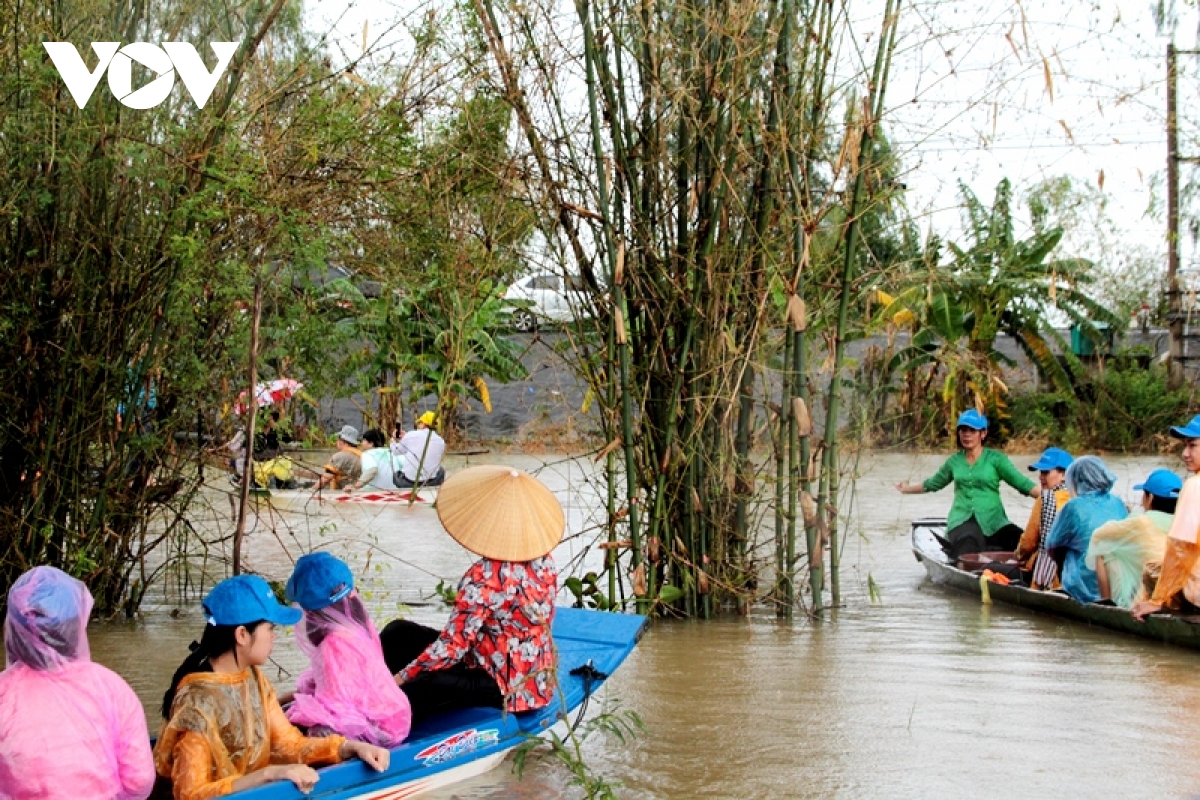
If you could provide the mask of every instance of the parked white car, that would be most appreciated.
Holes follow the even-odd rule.
[[[571,276],[565,279],[559,275],[543,272],[516,279],[505,291],[504,298],[509,301],[527,301],[512,310],[511,323],[516,330],[524,332],[533,330],[543,323],[566,323],[575,319],[577,311],[581,308],[578,295],[574,293],[578,279]]]

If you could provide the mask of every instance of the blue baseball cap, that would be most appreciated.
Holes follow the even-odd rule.
[[[988,427],[988,421],[986,417],[975,409],[970,409],[960,414],[955,428],[967,427],[976,430],[986,430]]]
[[[1048,471],[1054,469],[1061,469],[1065,470],[1073,462],[1073,457],[1066,451],[1059,448],[1052,447],[1046,449],[1036,463],[1028,466],[1028,470],[1033,471]]]
[[[204,599],[202,604],[209,624],[227,626],[247,625],[259,621],[265,621],[280,625],[295,625],[303,615],[300,611],[280,604],[268,583],[260,576],[243,574],[226,579],[217,584]]]
[[[1182,480],[1174,473],[1165,469],[1157,469],[1152,472],[1144,482],[1133,487],[1135,491],[1141,490],[1158,497],[1169,498],[1177,498],[1183,486]]]
[[[354,581],[352,572],[344,562],[326,552],[315,552],[303,556],[297,561],[294,571],[286,586],[286,594],[289,601],[299,604],[303,609],[311,611],[318,610],[346,597],[354,589]]]
[[[1184,426],[1172,426],[1170,430],[1170,435],[1176,438],[1190,439],[1195,438],[1200,438],[1200,415],[1197,415]]]

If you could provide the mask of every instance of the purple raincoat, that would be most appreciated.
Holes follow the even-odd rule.
[[[378,634],[356,592],[319,610],[306,610],[296,629],[297,645],[311,659],[311,667],[303,672],[298,679],[293,703],[285,712],[293,724],[310,728],[310,734],[337,733],[350,738],[389,748],[399,745],[408,735],[411,723],[411,709],[407,698],[387,669]]]
[[[148,797],[154,785],[155,774],[143,708],[131,688],[115,673],[91,661],[85,628],[94,601],[83,583],[52,567],[37,567],[23,574],[10,589],[4,630],[7,667],[0,675],[0,800],[83,798],[130,800]]]

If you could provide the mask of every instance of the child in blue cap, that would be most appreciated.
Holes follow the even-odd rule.
[[[201,641],[193,644],[191,654],[178,669],[163,700],[165,724],[154,751],[157,774],[172,781],[175,800],[202,800],[289,779],[301,792],[311,791],[319,777],[312,764],[332,764],[356,756],[380,772],[387,768],[389,756],[387,749],[335,735],[319,738],[306,737],[288,721],[265,674],[258,668],[268,660],[273,646],[275,625],[295,625],[301,617],[300,611],[280,605],[267,582],[258,576],[239,575],[218,583],[202,602],[207,622]]]
[[[1193,612],[1200,604],[1200,546],[1196,543],[1200,530],[1200,466],[1200,414],[1184,425],[1171,427],[1170,436],[1183,440],[1184,446],[1181,456],[1187,470],[1191,475],[1182,485],[1163,556],[1161,574],[1150,599],[1137,603],[1132,610],[1135,618],[1142,619],[1147,615],[1164,609]]]
[[[1132,487],[1143,492],[1141,504],[1145,513],[1102,525],[1093,534],[1086,556],[1087,566],[1096,571],[1101,601],[1108,600],[1119,607],[1130,608],[1146,597],[1143,585],[1143,571],[1148,563],[1161,563],[1183,480],[1167,469],[1153,470],[1144,482]]]
[[[311,659],[311,667],[300,674],[292,703],[287,712],[290,722],[307,728],[310,733],[333,732],[389,748],[401,744],[409,734],[412,714],[409,701],[388,669],[377,632],[354,587],[353,573],[345,563],[326,552],[316,552],[300,557],[286,587],[287,599],[303,608],[303,617],[296,629],[297,645]]]

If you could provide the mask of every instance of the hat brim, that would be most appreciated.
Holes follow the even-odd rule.
[[[284,626],[293,626],[297,624],[303,616],[302,611],[296,608],[277,604],[276,608],[272,610],[271,615],[266,619],[271,623]]]
[[[439,489],[436,506],[439,518],[448,533],[466,549],[482,557],[503,561],[523,562],[548,555],[561,540],[565,524],[565,517],[560,503],[551,491],[533,476],[509,466],[497,465],[482,465],[462,470],[451,475]]]
[[[1161,497],[1169,499],[1178,499],[1181,490],[1172,490],[1167,494],[1160,494],[1160,493],[1147,488],[1146,484],[1138,484],[1131,487],[1135,491],[1143,491],[1157,497]]]
[[[1179,426],[1172,426],[1170,430],[1170,435],[1175,438],[1184,439],[1193,439],[1200,438],[1200,428],[1194,428],[1190,425],[1181,427]]]

